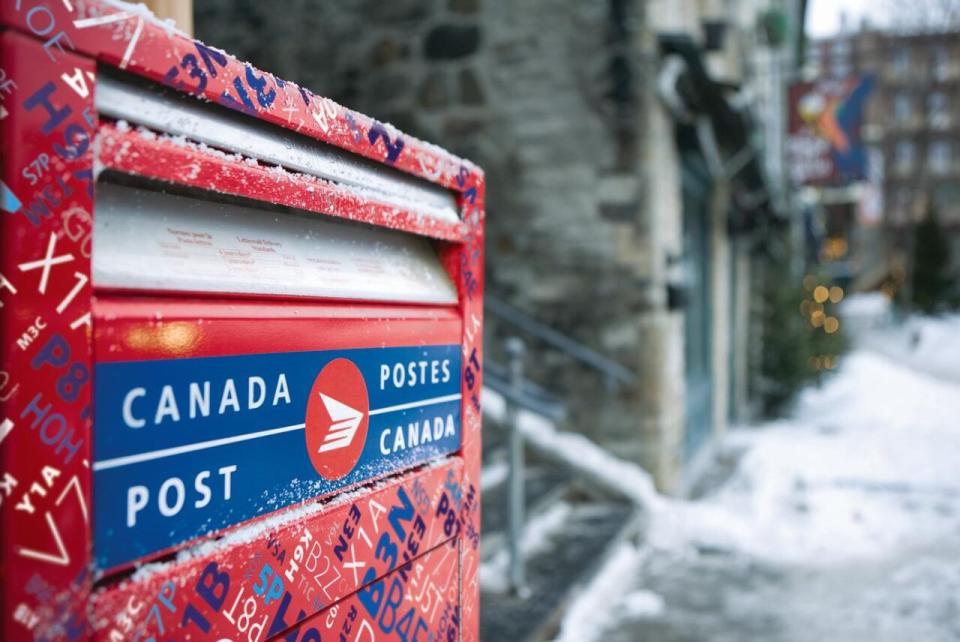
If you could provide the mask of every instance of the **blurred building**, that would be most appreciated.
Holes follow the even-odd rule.
[[[799,0],[611,0],[587,3],[570,0],[494,0],[288,1],[279,6],[250,0],[195,0],[197,36],[327,96],[479,162],[488,176],[487,367],[504,362],[503,338],[519,333],[528,343],[527,377],[566,406],[568,429],[581,431],[621,456],[644,464],[664,490],[679,492],[695,459],[746,403],[746,383],[751,351],[751,252],[778,207],[784,71],[790,57],[786,24],[798,13]]]
[[[838,36],[810,43],[806,65],[815,77],[840,79],[859,74],[874,74],[877,86],[868,101],[863,133],[870,150],[869,181],[846,194],[826,194],[830,202],[846,204],[848,212],[855,212],[859,229],[855,232],[858,287],[872,288],[904,269],[909,240],[908,227],[925,216],[929,208],[935,207],[953,242],[954,272],[960,272],[960,189],[960,31],[935,30],[911,34],[875,30],[866,25],[859,31],[842,31]]]

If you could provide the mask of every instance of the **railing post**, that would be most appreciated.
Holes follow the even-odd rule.
[[[509,432],[508,517],[510,566],[509,571],[509,581],[511,590],[516,594],[522,595],[525,591],[525,574],[522,544],[524,517],[524,447],[522,434],[519,425],[519,408],[516,402],[508,396],[506,402],[506,421]],[[525,347],[523,341],[515,336],[506,341],[510,383],[514,399],[522,399],[523,366]]]

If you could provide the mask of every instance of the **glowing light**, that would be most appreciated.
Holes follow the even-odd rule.
[[[836,332],[839,330],[840,324],[839,320],[835,317],[830,316],[823,320],[823,325],[824,329],[827,334],[831,334]]]
[[[819,310],[815,310],[811,315],[810,322],[813,327],[820,327],[824,324],[825,320],[825,313]]]
[[[841,287],[837,286],[832,286],[829,290],[829,298],[832,303],[838,303],[843,300],[844,295],[844,291]]]
[[[192,346],[198,337],[199,332],[196,326],[188,322],[175,322],[164,325],[160,331],[160,343],[167,351],[175,353],[182,353]]]
[[[821,304],[827,301],[829,297],[829,291],[827,287],[820,285],[815,288],[813,292],[813,297],[816,302]]]
[[[124,341],[128,347],[138,350],[142,350],[151,346],[154,342],[154,338],[152,334],[147,328],[136,326],[126,332],[124,336]]]

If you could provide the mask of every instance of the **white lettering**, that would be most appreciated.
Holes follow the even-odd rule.
[[[185,489],[182,480],[177,477],[171,477],[161,485],[158,496],[158,505],[160,512],[163,516],[168,517],[175,515],[181,510],[185,500]],[[172,487],[176,490],[176,500],[172,507],[169,503],[169,491]]]
[[[139,485],[128,488],[127,511],[127,527],[132,527],[136,525],[136,514],[146,506],[149,498],[149,490],[144,486]]]
[[[163,481],[156,493],[156,507],[161,516],[173,517],[182,511],[186,504],[187,495],[186,484],[180,477],[173,476]],[[127,489],[127,526],[131,528],[137,526],[139,513],[149,505],[153,496],[148,486],[138,485]],[[202,470],[194,476],[193,490],[191,494],[192,504],[195,509],[203,509],[211,505],[216,491],[216,485],[211,486],[209,482],[212,474],[211,470]],[[223,488],[222,497],[224,501],[230,500],[232,493],[232,474],[238,470],[237,465],[219,467],[218,472],[223,478]]]
[[[218,472],[224,477],[224,499],[229,500],[231,496],[231,474],[237,470],[237,464],[218,468]]]
[[[134,429],[143,427],[147,422],[143,419],[139,419],[133,416],[132,409],[133,402],[136,398],[145,396],[146,392],[145,388],[139,387],[130,390],[125,397],[123,405],[122,413],[125,424],[129,427]]]
[[[166,384],[162,389],[154,420],[154,424],[158,425],[161,424],[164,417],[170,416],[174,422],[178,422],[180,418],[179,410],[177,406],[172,386]]]
[[[451,436],[455,436],[455,427],[452,414],[448,414],[446,420],[446,426],[443,435],[444,437]]]
[[[452,437],[456,435],[456,429],[453,414],[447,414],[445,418],[441,416],[425,419],[421,422],[411,422],[406,425],[406,430],[402,424],[393,429],[389,428],[384,429],[380,436],[379,444],[381,454],[386,455],[394,454],[399,451],[425,445],[447,437]]]
[[[406,445],[404,441],[404,434],[402,428],[399,426],[395,432],[393,447],[394,452],[405,449]]]
[[[203,386],[202,393],[199,385],[195,382],[191,382],[189,388],[189,415],[191,419],[196,418],[198,409],[200,416],[206,417],[210,415],[210,381],[204,381]]]
[[[195,508],[202,508],[209,504],[212,494],[209,487],[204,482],[205,479],[210,477],[210,472],[205,470],[198,474],[195,479],[195,490],[202,495],[202,499],[195,500],[194,504]]]
[[[384,430],[381,434],[380,439],[380,450],[383,455],[389,455],[391,451],[386,445],[386,441],[389,436],[390,432],[389,428]]]
[[[434,359],[429,361],[425,360],[402,363],[380,364],[380,390],[385,389],[388,383],[397,389],[427,385],[445,383],[451,380],[450,359]]]
[[[232,406],[235,412],[239,412],[240,408],[235,384],[232,378],[226,380],[218,412],[218,414],[223,414],[227,406]]]
[[[290,404],[291,401],[286,379],[285,374],[281,373],[279,376],[273,400],[272,405],[277,406],[279,399],[285,399],[285,403]]]
[[[380,389],[383,390],[386,382],[390,376],[390,369],[389,365],[385,364],[380,364]]]
[[[273,385],[272,405],[291,404],[291,395],[285,374],[280,373],[272,385],[264,377],[255,375],[247,377],[245,387],[242,379],[239,383],[233,378],[227,378],[218,390],[218,383],[209,381],[169,384],[150,389],[143,387],[132,388],[125,395],[122,405],[122,419],[129,428],[143,428],[149,420],[143,416],[136,405],[137,399],[144,398],[154,412],[151,425],[161,425],[166,422],[181,422],[181,404],[185,404],[189,419],[209,417],[213,411],[220,415],[230,412],[255,411],[265,407],[268,394],[268,386]],[[219,403],[215,401],[219,394]],[[210,407],[216,403],[216,408]]]
[[[261,407],[265,400],[266,387],[264,379],[258,376],[251,376],[248,380],[248,399],[247,408],[252,410]],[[259,388],[258,397],[255,402],[255,394],[254,389]]]

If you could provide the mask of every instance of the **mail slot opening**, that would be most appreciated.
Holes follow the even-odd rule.
[[[441,262],[431,239],[311,213],[192,190],[180,190],[104,172],[97,186],[98,197],[93,236],[93,281],[97,288],[192,293],[312,297],[408,303],[456,304],[456,290]]]

